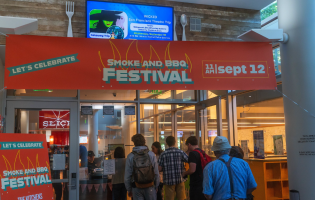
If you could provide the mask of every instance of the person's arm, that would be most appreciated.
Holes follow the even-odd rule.
[[[159,172],[162,172],[163,170],[164,169],[160,166],[158,166]]]
[[[204,194],[204,195],[206,199],[207,200],[212,200],[212,195],[208,195]]]
[[[196,169],[196,163],[189,163],[189,167],[188,171],[184,172],[182,176],[184,177],[188,175],[190,175],[194,173],[195,173]]]
[[[151,157],[153,165],[155,176],[154,182],[155,184],[156,189],[158,189],[160,183],[160,179],[159,168],[157,162],[156,157],[153,152],[150,153],[152,153]]]
[[[188,171],[187,171],[183,173],[183,177],[185,177],[185,176],[193,174],[196,170],[196,166],[198,161],[198,157],[197,159],[195,152],[191,152],[189,155],[188,159],[189,167]]]
[[[182,152],[182,161],[186,163],[188,163],[188,156],[183,150]]]
[[[211,163],[205,167],[203,173],[203,193],[206,199],[208,200],[212,200],[212,196],[214,192],[214,189],[212,183],[213,182],[212,177],[212,173],[211,175],[212,169],[212,163]]]
[[[131,183],[132,179],[133,163],[132,164],[133,160],[133,159],[129,158],[131,157],[129,155],[126,160],[125,173],[124,180],[125,186],[128,192],[129,197],[130,195],[129,193],[133,192],[132,191],[132,187]]]

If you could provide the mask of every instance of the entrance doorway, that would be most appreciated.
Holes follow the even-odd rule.
[[[49,151],[47,152],[49,156],[52,182],[55,200],[60,200],[77,199],[78,191],[78,164],[79,156],[78,151],[79,147],[78,126],[78,106],[77,102],[53,102],[19,101],[7,101],[7,110],[6,133],[37,134],[45,134]],[[65,162],[60,162],[60,158],[65,160]],[[60,153],[62,155],[55,156]]]

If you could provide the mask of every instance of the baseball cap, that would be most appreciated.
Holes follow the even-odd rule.
[[[92,151],[88,151],[88,156],[95,156],[94,152]]]

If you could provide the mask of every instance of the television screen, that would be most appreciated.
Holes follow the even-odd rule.
[[[87,0],[86,5],[86,34],[87,38],[119,39],[153,40],[173,40],[173,7],[150,6],[146,5],[130,4],[108,2],[96,1],[91,1]]]
[[[88,137],[86,136],[80,136],[79,139],[79,143],[82,144],[87,144],[88,142]]]

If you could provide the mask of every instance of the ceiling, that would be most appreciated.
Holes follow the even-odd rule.
[[[271,3],[275,1],[276,0],[170,0],[168,1],[173,1],[189,3],[200,4],[217,6],[228,7],[240,8],[247,9],[260,10],[265,7]]]

